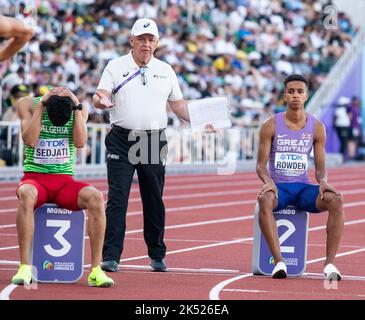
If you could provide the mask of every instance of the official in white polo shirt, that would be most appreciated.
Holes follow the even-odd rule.
[[[186,102],[179,87],[177,77],[171,66],[153,56],[159,40],[158,28],[155,22],[149,19],[144,18],[136,21],[131,30],[130,41],[132,49],[129,53],[110,61],[103,72],[99,85],[93,98],[94,106],[101,109],[110,108],[111,132],[106,136],[108,183],[109,187],[107,207],[106,212],[107,222],[103,255],[102,269],[111,272],[118,271],[118,267],[123,248],[126,224],[126,215],[130,190],[135,170],[137,171],[143,206],[144,238],[148,248],[148,254],[151,260],[151,266],[154,271],[167,271],[164,259],[167,250],[164,241],[165,209],[162,197],[163,192],[167,149],[166,135],[164,131],[167,125],[167,117],[166,106],[168,102],[175,115],[188,122],[189,118]]]

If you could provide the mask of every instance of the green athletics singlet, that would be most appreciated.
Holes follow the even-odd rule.
[[[75,147],[73,141],[73,133],[74,113],[72,113],[69,121],[63,126],[54,126],[48,117],[47,111],[44,109],[42,113],[41,125],[41,129],[38,141],[34,148],[25,145],[25,151],[24,172],[32,172],[52,174],[64,174],[73,175],[74,173],[75,155]],[[41,97],[36,97],[33,106],[35,107]]]

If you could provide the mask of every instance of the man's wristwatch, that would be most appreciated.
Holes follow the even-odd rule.
[[[80,102],[78,105],[74,105],[73,110],[82,110],[83,108],[83,106]]]

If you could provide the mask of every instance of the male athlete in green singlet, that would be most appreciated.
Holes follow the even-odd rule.
[[[12,279],[13,284],[29,284],[32,280],[30,260],[30,249],[34,231],[34,209],[48,202],[56,203],[61,207],[74,211],[88,208],[88,232],[90,237],[92,269],[88,277],[88,286],[111,287],[115,283],[100,269],[101,256],[105,230],[105,218],[104,201],[102,193],[86,183],[73,180],[75,157],[75,147],[82,148],[87,141],[87,129],[86,125],[88,114],[87,110],[83,108],[78,99],[70,90],[60,87],[53,89],[41,98],[24,97],[17,102],[17,109],[20,116],[22,137],[25,145],[25,152],[24,175],[17,188],[16,193],[19,199],[19,205],[16,220],[20,253],[20,266],[18,272]]]

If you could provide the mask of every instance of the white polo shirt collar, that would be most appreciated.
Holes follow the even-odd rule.
[[[134,50],[131,50],[128,54],[127,58],[128,60],[128,68],[135,69],[133,70],[141,69],[135,61],[133,57],[132,52]],[[151,60],[144,66],[148,68],[153,68],[153,67],[155,64],[156,57],[152,56]]]

